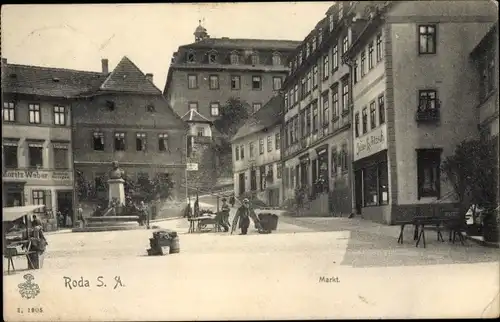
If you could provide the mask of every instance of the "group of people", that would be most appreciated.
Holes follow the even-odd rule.
[[[255,212],[251,207],[249,199],[245,198],[242,202],[242,205],[238,208],[232,224],[232,234],[235,230],[237,226],[241,231],[240,235],[245,235],[248,233],[248,229],[250,225],[250,219],[254,222],[256,228],[259,229],[261,228],[260,222]],[[226,202],[226,198],[222,198],[222,205],[220,214],[219,224],[223,227],[225,232],[228,232],[231,226],[229,223],[229,213],[230,209],[228,204]],[[233,195],[230,199],[231,206],[234,207],[235,200]]]

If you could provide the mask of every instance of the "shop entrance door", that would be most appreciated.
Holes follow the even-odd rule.
[[[362,170],[359,170],[354,172],[355,179],[355,205],[357,214],[361,214],[361,211],[363,203],[363,189],[362,184],[363,186],[362,175]]]
[[[71,217],[73,210],[73,198],[72,191],[57,191],[57,210],[58,210],[64,215],[70,215]]]

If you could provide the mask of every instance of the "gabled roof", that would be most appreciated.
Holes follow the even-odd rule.
[[[192,109],[189,111],[181,117],[182,120],[186,122],[191,122],[208,123],[212,123],[211,121],[206,118],[194,109]]]
[[[302,41],[281,40],[261,39],[243,39],[221,38],[208,38],[203,40],[193,43],[182,46],[179,48],[214,48],[237,49],[265,49],[288,50],[294,50]]]
[[[283,106],[283,95],[278,95],[273,97],[259,110],[250,116],[248,119],[233,137],[231,140],[232,142],[245,137],[251,134],[259,132],[268,129],[281,122],[281,113]]]
[[[115,68],[102,84],[100,88],[101,91],[106,91],[129,92],[151,94],[161,94],[161,91],[150,81],[146,77],[142,72],[128,57],[124,56]]]
[[[53,97],[63,97],[67,98],[76,96],[86,92],[93,92],[97,91],[107,75],[101,74],[103,73],[66,69],[12,64],[6,64],[2,67],[6,69],[2,72],[2,87],[4,92],[11,93],[34,95]]]

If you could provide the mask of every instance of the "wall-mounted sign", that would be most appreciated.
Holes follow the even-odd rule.
[[[72,181],[72,171],[58,171],[36,170],[30,170],[26,169],[24,170],[8,170],[3,173],[2,179],[6,181]]]
[[[198,163],[188,163],[186,164],[187,168],[187,171],[198,171]]]
[[[354,159],[357,160],[361,159],[387,149],[387,130],[385,125],[365,135],[355,139],[354,144]]]

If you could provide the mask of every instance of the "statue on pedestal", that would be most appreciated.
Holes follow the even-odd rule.
[[[112,168],[109,172],[109,179],[123,179],[124,172],[119,166],[119,165],[118,161],[113,161],[112,164]]]
[[[125,205],[124,178],[123,180],[124,172],[119,166],[118,161],[112,161],[112,168],[108,174],[109,180],[108,178],[109,196],[109,207],[114,208],[116,213],[116,207],[120,208]]]

